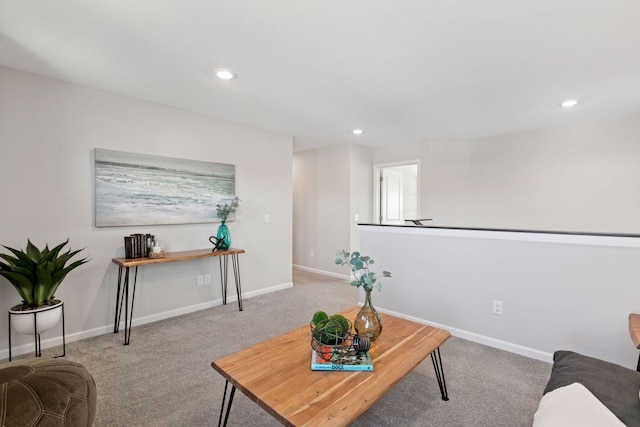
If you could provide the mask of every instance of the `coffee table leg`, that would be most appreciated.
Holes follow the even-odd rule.
[[[226,426],[227,424],[233,399],[236,389],[235,385],[233,385],[230,394],[228,403],[224,420],[224,424],[222,424],[222,416],[224,412],[225,403],[229,381],[226,380],[224,389],[223,396],[222,404],[220,412],[218,427],[222,426],[220,425]]]
[[[431,357],[434,368],[435,373],[442,396],[442,400],[447,401],[449,400],[447,393],[441,356],[439,347],[433,352],[431,353]]]

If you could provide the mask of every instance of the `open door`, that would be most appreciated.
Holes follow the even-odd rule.
[[[394,224],[399,225],[404,224],[403,191],[403,173],[388,169],[382,169],[380,182],[381,196],[380,195],[381,205],[381,213],[380,224]]]
[[[418,218],[419,194],[419,161],[414,161],[397,164],[383,165],[375,165],[374,170],[375,177],[374,200],[374,215],[375,223],[382,224],[402,225],[406,224],[405,220]]]

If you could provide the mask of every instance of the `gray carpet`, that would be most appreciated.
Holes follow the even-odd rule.
[[[309,322],[311,315],[319,309],[332,313],[355,304],[358,296],[357,291],[346,282],[313,274],[295,271],[293,288],[244,300],[244,312],[239,312],[235,303],[133,328],[130,346],[123,346],[123,333],[105,335],[67,345],[67,358],[85,365],[95,378],[98,390],[97,427],[133,426],[211,426],[217,423],[224,381],[210,366],[211,361]],[[452,337],[441,348],[445,375],[450,401],[442,401],[430,359],[426,360],[388,392],[384,397],[351,425],[356,426],[530,426],[551,369],[549,364]],[[237,392],[228,424],[238,426],[276,426],[281,425],[241,393]]]

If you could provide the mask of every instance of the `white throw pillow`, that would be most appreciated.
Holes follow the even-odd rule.
[[[558,388],[544,395],[540,401],[538,409],[534,415],[533,427],[569,427],[573,426],[588,427],[625,427],[623,423],[583,385],[579,383],[574,383]]]

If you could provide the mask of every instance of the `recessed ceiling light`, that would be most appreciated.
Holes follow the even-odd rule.
[[[363,130],[361,129],[355,129],[351,132],[355,135],[359,135],[363,134]]]
[[[563,107],[572,107],[578,104],[578,100],[572,99],[571,99],[563,101],[560,105]]]
[[[216,72],[216,76],[221,79],[225,80],[229,80],[234,78],[235,76],[231,71],[225,70],[219,70]]]

